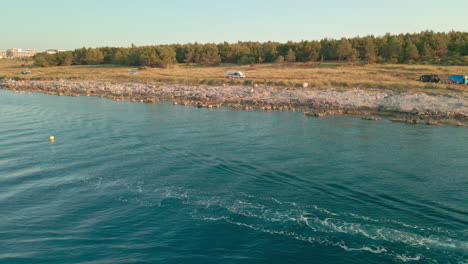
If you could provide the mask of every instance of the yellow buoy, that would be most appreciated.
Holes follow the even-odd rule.
[[[54,136],[50,136],[49,139],[50,141],[54,141],[55,139],[55,137]]]

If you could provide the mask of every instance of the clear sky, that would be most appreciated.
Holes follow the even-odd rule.
[[[436,31],[468,31],[467,1],[464,0],[285,0],[113,0],[0,0],[0,49],[16,48],[57,49],[73,49],[81,47],[118,46],[128,46],[132,43],[139,45],[197,42],[231,42],[252,40],[259,41],[317,40],[325,37],[336,38],[370,34],[381,35],[388,33],[411,33],[428,29]]]

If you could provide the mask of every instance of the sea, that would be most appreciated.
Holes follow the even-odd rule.
[[[355,116],[308,117],[299,112],[244,110],[225,107],[211,109],[177,105],[167,102],[148,104],[94,97],[55,96],[36,93],[31,94],[0,90],[0,263],[95,264],[140,263],[370,263],[468,263],[468,127],[414,125],[392,122],[388,120],[368,121]]]

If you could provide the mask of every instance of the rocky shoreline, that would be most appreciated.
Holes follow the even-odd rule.
[[[324,90],[274,88],[260,85],[250,86],[193,86],[177,84],[162,85],[153,83],[123,83],[61,80],[57,81],[25,81],[1,80],[0,85],[1,89],[13,90],[17,92],[38,92],[57,95],[82,96],[99,96],[119,100],[128,99],[133,102],[142,102],[149,103],[159,101],[171,101],[177,104],[211,108],[226,106],[242,108],[246,110],[256,109],[300,111],[307,115],[317,117],[340,114],[363,115],[365,120],[379,120],[377,116],[389,118],[390,120],[418,124],[432,124],[436,125],[445,124],[463,126],[468,126],[468,94],[452,95],[431,94],[422,92],[414,93],[398,93],[390,91],[366,91],[357,89],[341,91],[332,88]]]

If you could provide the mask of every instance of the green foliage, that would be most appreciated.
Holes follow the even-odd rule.
[[[277,45],[279,44],[272,42],[267,42],[262,44],[262,50],[263,56],[262,56],[265,60],[265,62],[274,62],[278,56]]]
[[[372,64],[376,62],[377,60],[377,52],[374,44],[372,40],[371,39],[367,39],[365,44],[364,51],[364,57],[368,64]]]
[[[402,50],[402,42],[400,38],[396,36],[390,36],[388,33],[385,37],[385,41],[381,48],[383,57],[389,59],[394,59],[399,58]]]
[[[320,41],[321,47],[320,51],[320,55],[322,59],[322,61],[325,60],[337,60],[338,58],[337,52],[338,46],[338,41],[333,39],[324,39]]]
[[[85,58],[87,50],[84,46],[83,48],[79,49],[75,49],[72,53],[74,58],[73,60],[73,64],[80,65],[85,65],[86,63]]]
[[[202,65],[207,66],[216,66],[220,64],[221,63],[221,59],[218,48],[215,44],[208,44],[204,45],[201,52],[200,61]]]
[[[114,55],[119,48],[111,47],[104,47],[100,49],[104,57],[103,62],[105,64],[111,64],[114,57]]]
[[[284,56],[278,56],[277,61],[276,59],[276,63],[280,64],[284,64],[285,60]]]
[[[91,65],[102,64],[104,61],[104,55],[100,49],[89,49],[85,52],[84,59],[85,64]]]
[[[422,54],[422,57],[431,57],[433,56],[433,52],[431,46],[430,47],[429,43],[425,42],[421,44],[422,48],[421,49],[420,54]]]
[[[253,56],[248,55],[244,55],[239,59],[238,63],[239,65],[243,65],[254,64],[256,60],[257,59]]]
[[[304,62],[308,62],[317,61],[320,55],[321,44],[317,41],[303,41],[299,43],[298,42],[297,54],[296,54],[298,62],[299,61]]]
[[[463,66],[468,66],[468,56],[464,56],[452,55],[454,56],[449,56],[443,57],[445,58],[440,61],[440,64],[446,65]]]
[[[344,60],[351,62],[363,60],[369,63],[408,63],[466,65],[466,59],[462,56],[468,56],[468,32],[458,32],[438,33],[431,31],[424,31],[419,33],[394,35],[388,34],[380,37],[370,36],[338,39],[323,39],[319,41],[308,41],[279,43],[270,41],[262,43],[253,41],[231,43],[225,42],[218,44],[203,44],[197,43],[166,45],[148,46],[124,48],[105,47],[99,48],[81,48],[70,52],[35,56],[35,64],[44,67],[58,65],[81,65],[110,64],[155,67],[170,67],[176,63],[194,63],[209,66],[215,66],[221,63],[228,63],[251,64],[256,62],[279,63],[299,61],[300,62]]]
[[[183,61],[183,62],[190,63],[199,63],[200,61],[202,47],[203,46],[197,43],[193,43],[195,44],[191,44],[185,45],[185,58]]]
[[[432,44],[433,55],[440,58],[446,55],[447,51],[447,43],[443,36],[438,36],[434,38],[431,44]]]
[[[406,62],[410,61],[414,61],[413,62],[419,59],[419,52],[416,46],[412,41],[408,39],[405,43],[403,49],[402,57],[402,61]]]
[[[58,65],[63,66],[68,66],[72,65],[74,57],[73,58],[73,54],[71,51],[67,51],[65,52],[61,52],[57,53],[55,57],[56,57]]]
[[[347,56],[347,61],[351,62],[355,62],[357,61],[359,57],[359,53],[356,49],[352,49],[352,50],[348,57]]]
[[[221,57],[222,61],[229,63],[234,63],[239,61],[243,56],[247,56],[251,54],[251,45],[244,45],[244,44],[240,42],[232,44],[230,44],[226,42],[223,43],[218,45],[218,49],[220,57]]]
[[[356,49],[353,48],[349,40],[344,38],[340,40],[340,41],[337,48],[337,53],[339,60],[341,60],[345,59],[349,61],[355,61],[359,55]]]
[[[138,66],[157,67],[167,68],[173,66],[176,62],[176,52],[172,49],[166,46],[147,46],[143,47],[133,48],[133,53],[131,57],[139,58],[135,61],[130,61]]]
[[[290,63],[293,62],[297,61],[296,60],[295,52],[291,49],[289,49],[286,57],[286,61]]]
[[[50,54],[43,52],[45,53],[39,53],[33,56],[34,64],[41,67],[46,67],[59,65],[55,54]]]
[[[111,63],[115,64],[120,65],[128,64],[129,51],[131,50],[127,49],[119,48],[121,49],[116,50],[112,57],[111,62]]]

